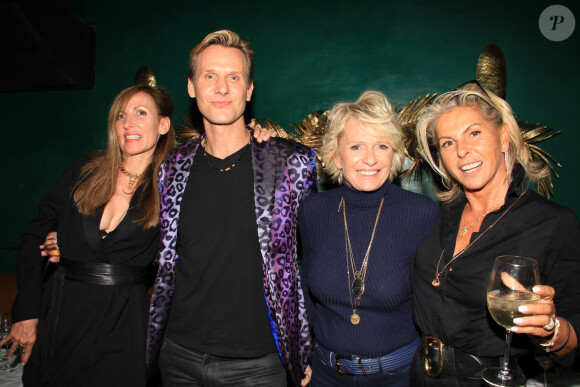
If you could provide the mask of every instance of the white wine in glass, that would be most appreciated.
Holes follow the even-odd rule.
[[[540,296],[533,293],[515,293],[511,291],[500,290],[489,291],[487,295],[487,302],[488,308],[494,320],[503,327],[508,330],[514,327],[513,319],[527,316],[518,311],[519,306],[538,303],[540,300]]]
[[[487,305],[493,319],[499,324],[506,329],[506,337],[502,367],[486,368],[483,372],[482,377],[489,384],[493,386],[518,387],[525,385],[527,380],[521,371],[509,369],[509,356],[512,334],[511,330],[514,326],[513,319],[527,316],[518,311],[519,306],[533,304],[540,302],[540,297],[532,292],[532,288],[540,283],[539,276],[539,268],[536,260],[525,257],[505,255],[496,258],[490,277],[487,290]]]

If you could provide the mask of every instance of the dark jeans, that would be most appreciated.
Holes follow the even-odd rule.
[[[179,386],[205,386],[209,387],[218,386],[258,386],[269,387],[286,386],[286,373],[279,356],[275,353],[258,358],[230,358],[215,356],[199,352],[182,346],[166,338],[162,346],[159,363],[164,387]]]
[[[315,387],[337,387],[341,386],[348,387],[369,387],[373,386],[380,387],[390,386],[395,387],[406,387],[410,385],[410,364],[406,364],[397,369],[366,375],[345,375],[339,374],[335,364],[330,364],[329,359],[325,357],[316,345],[313,356],[312,365],[312,381],[310,386]]]

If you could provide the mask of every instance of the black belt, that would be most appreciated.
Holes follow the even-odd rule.
[[[422,346],[422,356],[425,375],[426,374],[431,377],[436,378],[440,376],[450,376],[480,379],[483,369],[489,367],[499,367],[502,357],[479,357],[460,350],[451,346],[444,344],[439,338],[431,336],[424,336]]]
[[[49,293],[51,297],[50,301],[50,305],[45,318],[40,320],[40,329],[44,330],[42,337],[43,342],[40,348],[42,348],[41,376],[44,385],[48,380],[52,380],[53,375],[51,375],[54,346],[56,331],[60,315],[60,308],[64,285],[64,280],[66,279],[99,285],[145,285],[149,267],[137,267],[115,264],[92,262],[83,262],[66,259],[61,256],[59,266],[54,275],[50,280],[52,284],[52,289]]]
[[[60,265],[65,268],[65,278],[71,280],[100,285],[111,285],[116,286],[145,284],[147,277],[149,267],[138,267],[115,264],[92,262],[83,262],[60,258]]]

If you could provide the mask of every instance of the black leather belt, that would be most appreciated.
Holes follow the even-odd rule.
[[[431,377],[436,378],[440,376],[452,376],[470,378],[481,378],[481,373],[485,367],[500,367],[501,357],[479,357],[444,344],[439,338],[432,336],[424,336],[422,346],[422,354],[424,370],[425,374]]]
[[[82,262],[61,258],[60,265],[65,268],[65,278],[68,279],[91,284],[116,286],[145,284],[149,267],[137,267],[115,264],[92,262]]]

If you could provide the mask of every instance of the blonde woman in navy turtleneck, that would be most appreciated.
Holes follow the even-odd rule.
[[[344,186],[306,198],[299,216],[299,226],[302,243],[302,281],[308,316],[316,341],[312,362],[312,386],[383,386],[387,385],[410,386],[409,368],[420,339],[412,320],[412,297],[409,276],[410,265],[417,246],[431,232],[438,215],[437,206],[433,200],[418,194],[406,191],[391,183],[400,171],[404,160],[403,135],[397,117],[385,96],[379,92],[369,91],[363,93],[355,103],[338,103],[332,110],[321,150],[327,174]]]

